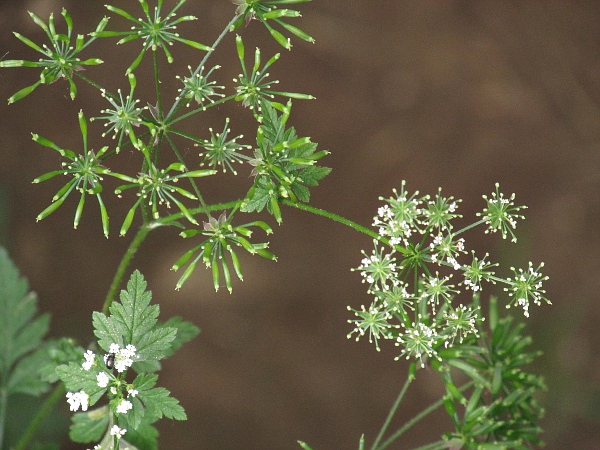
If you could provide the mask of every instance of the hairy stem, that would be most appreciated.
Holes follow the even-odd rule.
[[[381,237],[378,233],[367,228],[355,222],[333,213],[311,206],[307,204],[297,203],[281,198],[280,203],[305,211],[325,217],[348,226],[381,242],[392,247],[403,254],[407,254],[408,250],[398,245],[391,245],[388,239]]]
[[[455,236],[467,231],[486,222],[486,219],[482,219],[461,229],[453,233]]]
[[[64,383],[60,382],[46,399],[33,418],[19,441],[13,450],[25,450],[34,436],[36,431],[39,426],[52,411],[53,407],[64,394],[65,392]]]
[[[124,276],[134,255],[148,234],[154,227],[146,224],[141,227],[127,249],[118,267],[105,299],[105,301],[101,312],[108,315],[109,308],[115,298]]]

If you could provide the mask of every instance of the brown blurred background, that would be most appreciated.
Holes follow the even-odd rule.
[[[528,205],[527,220],[518,226],[519,247],[475,231],[466,242],[508,266],[546,261],[548,296],[555,305],[533,308],[529,322],[535,345],[545,353],[533,369],[544,373],[550,390],[541,399],[547,408],[544,437],[548,449],[600,449],[600,384],[598,278],[600,200],[600,2],[550,1],[420,1],[317,1],[301,6],[304,17],[293,22],[316,38],[314,46],[295,39],[293,52],[282,51],[258,22],[242,30],[248,55],[259,44],[266,59],[279,50],[283,55],[271,71],[281,90],[311,93],[318,99],[308,102],[295,101],[291,120],[299,132],[333,152],[321,162],[335,169],[312,193],[312,203],[368,226],[379,204],[378,196],[387,195],[406,178],[410,189],[432,194],[442,185],[445,194],[465,199],[460,208],[467,221],[484,206],[480,194],[489,194],[498,180],[504,193],[517,192],[517,203]],[[357,275],[349,270],[361,261],[360,249],[370,247],[370,238],[319,217],[285,208],[283,224],[269,240],[279,262],[243,257],[245,282],[235,282],[233,295],[213,291],[209,272],[199,268],[179,293],[173,289],[178,276],[168,268],[192,244],[176,237],[176,230],[164,229],[152,233],[131,266],[142,270],[160,306],[162,319],[178,314],[200,326],[202,334],[167,362],[159,380],[187,408],[188,422],[159,421],[161,449],[294,449],[299,438],[319,449],[355,449],[362,432],[371,444],[405,377],[406,364],[392,361],[398,350],[387,342],[380,354],[369,343],[345,339],[349,331],[347,305],[357,308],[371,301]],[[39,224],[34,219],[61,185],[57,180],[34,186],[30,180],[58,166],[57,154],[30,141],[32,131],[71,149],[82,145],[75,114],[81,107],[89,118],[108,105],[81,82],[76,102],[69,101],[67,83],[60,81],[11,106],[0,100],[0,242],[5,245],[39,297],[41,310],[52,313],[53,336],[72,335],[85,344],[91,337],[91,312],[100,308],[115,269],[132,236],[117,237],[129,200],[105,197],[112,221],[110,239],[103,238],[96,201],[89,200],[79,230],[72,230],[75,198]],[[40,44],[48,40],[25,12],[31,10],[45,19],[65,6],[74,17],[76,34],[91,32],[105,11],[100,0],[1,0],[0,5],[0,54],[6,59],[39,58],[11,34],[14,29]],[[189,0],[179,13],[197,15],[200,20],[180,26],[182,35],[210,45],[236,9],[227,0]],[[101,57],[106,63],[85,73],[110,88],[128,90],[124,70],[140,49],[139,42],[125,44],[117,61],[112,58],[114,40],[105,39],[84,55]],[[231,117],[233,132],[253,142],[251,115],[237,103],[213,111],[186,125],[190,130],[208,138],[208,127],[221,128],[225,117]],[[441,384],[432,373],[422,370],[391,429],[402,423],[440,396]],[[239,177],[219,177],[202,183],[209,203],[241,197],[248,182],[244,170]],[[406,449],[433,441],[451,427],[440,413],[413,430],[393,448]],[[163,68],[165,92],[173,93],[180,85],[167,74],[187,74],[187,64],[196,65],[203,53],[175,44],[175,64]],[[211,63],[224,65],[217,77],[232,92],[231,78],[240,73],[231,34]],[[0,70],[0,99],[37,80],[37,69]],[[139,98],[153,99],[148,61],[137,70]],[[124,150],[118,158],[122,167],[137,164],[136,155]],[[91,147],[100,148],[98,121],[91,126]],[[115,5],[140,14],[138,2],[114,1]],[[115,18],[107,28],[127,25]],[[61,430],[57,418],[47,428]],[[176,2],[165,1],[165,12]]]

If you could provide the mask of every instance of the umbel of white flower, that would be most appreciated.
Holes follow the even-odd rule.
[[[367,292],[375,297],[370,307],[358,309],[349,308],[358,317],[348,321],[355,326],[348,336],[356,335],[357,340],[366,334],[379,351],[379,339],[394,339],[403,349],[399,357],[415,358],[424,363],[424,358],[437,358],[437,347],[443,343],[444,347],[452,346],[456,337],[460,343],[466,335],[477,333],[476,323],[482,320],[479,308],[453,307],[453,300],[465,291],[480,292],[484,282],[504,284],[510,298],[509,307],[514,304],[520,306],[528,318],[530,303],[540,305],[542,300],[550,303],[541,284],[549,278],[540,273],[543,263],[535,269],[531,262],[527,270],[511,268],[514,274],[512,278],[498,278],[493,270],[498,264],[488,262],[488,254],[478,258],[472,250],[469,259],[465,239],[458,236],[477,226],[484,226],[486,233],[500,232],[503,238],[510,237],[512,242],[517,241],[514,231],[518,221],[525,218],[518,212],[526,207],[514,205],[515,194],[504,198],[497,183],[491,196],[482,196],[486,204],[477,221],[460,229],[455,228],[454,221],[463,217],[456,211],[461,200],[442,196],[440,188],[435,196],[421,196],[418,191],[409,193],[403,180],[400,191],[393,189],[393,196],[389,198],[379,197],[386,202],[377,212],[372,222],[379,236],[374,241],[374,249],[369,253],[362,251],[363,257],[358,268],[364,284],[368,284]],[[451,284],[454,275],[458,275],[459,282]]]

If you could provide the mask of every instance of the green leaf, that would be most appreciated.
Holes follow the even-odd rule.
[[[61,365],[66,364],[72,361],[80,361],[84,350],[81,346],[77,346],[72,338],[62,338],[57,340],[52,340],[46,343],[49,359],[46,365],[39,370],[40,374],[43,379],[50,383],[56,382],[59,378],[56,372],[56,368]]]
[[[132,343],[136,348],[136,361],[157,360],[164,358],[171,347],[171,343],[175,338],[178,329],[171,327],[157,326],[157,318],[159,314],[159,305],[150,305],[151,297],[151,292],[146,291],[146,283],[141,273],[136,270],[132,275],[127,285],[127,290],[121,291],[120,298],[121,302],[115,302],[110,306],[110,317],[98,312],[93,314],[94,333],[98,338],[100,347],[108,352],[111,344],[116,343],[122,347]]]
[[[106,392],[107,388],[99,387],[97,381],[97,371],[91,370],[84,370],[81,364],[73,362],[71,362],[67,365],[62,365],[56,368],[56,372],[65,385],[66,389],[70,391],[78,391],[82,390],[89,395],[89,405],[91,406],[95,404],[102,396]],[[83,360],[83,354],[80,359]]]
[[[13,394],[20,393],[35,396],[47,391],[50,385],[40,375],[40,370],[49,360],[48,348],[44,346],[21,359],[15,366],[8,384],[8,392]]]
[[[144,420],[143,420],[140,426],[136,429],[127,429],[127,440],[131,445],[135,445],[138,449],[151,450],[158,450],[158,430]]]
[[[309,445],[302,441],[297,441],[300,446],[303,450],[312,450],[312,446],[311,448]]]
[[[190,341],[200,333],[200,329],[191,322],[184,321],[179,317],[172,317],[161,326],[165,328],[175,328],[177,331],[175,338],[170,344],[170,349],[166,352],[166,356],[169,356],[177,350],[185,343]]]
[[[168,418],[179,420],[187,420],[187,417],[183,408],[179,404],[178,400],[170,396],[170,392],[164,388],[161,387],[148,390],[139,391],[138,396],[146,407],[146,413],[151,418],[161,419],[164,416]]]
[[[70,439],[76,442],[85,443],[100,441],[108,426],[109,420],[109,415],[108,404],[99,408],[85,412],[80,412],[73,415],[69,435]]]
[[[240,209],[243,212],[250,212],[254,211],[259,212],[263,210],[267,204],[271,195],[269,189],[257,186],[253,193],[252,197],[248,198],[248,196]]]
[[[301,172],[300,177],[303,183],[309,186],[318,186],[318,181],[322,179],[330,173],[332,169],[327,167],[311,166],[305,169]]]
[[[33,292],[29,292],[28,283],[24,278],[20,278],[18,270],[11,261],[6,251],[0,246],[0,391],[4,390],[10,394],[19,392],[31,395],[36,395],[47,390],[48,386],[39,376],[39,370],[51,360],[47,351],[42,345],[42,338],[47,333],[49,325],[49,315],[43,315],[35,317],[37,312],[37,298]],[[6,401],[5,397],[0,401]]]

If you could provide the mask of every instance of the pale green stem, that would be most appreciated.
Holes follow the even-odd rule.
[[[180,116],[179,116],[168,123],[171,125],[177,122],[197,113],[206,111],[209,108],[219,105],[235,98],[238,95],[233,94],[210,103],[204,106],[199,107]],[[169,131],[174,133],[179,134],[177,131],[169,128]]]
[[[157,52],[153,50],[153,62],[154,70],[155,86],[157,102],[157,106],[158,114],[162,117],[162,99],[160,86],[159,71],[158,59]],[[156,119],[160,121],[160,117]]]
[[[8,392],[6,387],[2,387],[0,390],[0,448],[3,448],[3,442],[5,425],[7,408]],[[3,378],[6,379],[6,377]]]
[[[150,225],[143,225],[138,231],[136,235],[130,244],[118,267],[105,299],[105,301],[101,312],[107,315],[109,311],[109,308],[115,298],[129,265],[133,257],[151,229],[154,228]]]
[[[409,375],[406,380],[401,390],[388,414],[388,415],[373,444],[370,450],[374,450],[378,449],[378,445],[386,431],[400,404],[409,386],[414,379],[414,377]]]
[[[478,221],[459,230],[453,233],[455,236],[467,231],[486,222],[486,219],[482,219]]]
[[[379,446],[377,450],[382,450],[386,448],[390,445],[399,437],[417,423],[431,413],[443,405],[443,397],[441,399],[435,402],[426,408],[407,422],[383,443]],[[458,391],[463,392],[475,383],[471,381],[460,387]]]
[[[63,383],[59,382],[50,395],[46,399],[39,409],[38,409],[36,414],[29,424],[26,430],[13,450],[25,450],[34,436],[36,431],[39,426],[52,411],[53,407],[64,394],[65,390]]]
[[[440,440],[433,443],[427,444],[414,449],[415,450],[441,450],[446,449],[448,448],[448,444],[445,440]]]
[[[214,51],[221,41],[230,30],[230,29],[240,16],[239,15],[235,15],[232,20],[228,23],[221,33],[217,38],[213,44],[211,48],[205,55],[191,76],[193,77],[198,74],[207,61],[210,56]],[[171,108],[167,116],[169,119],[177,111],[183,98],[184,97],[178,97]]]
[[[388,239],[382,237],[378,233],[355,222],[333,213],[302,203],[295,203],[289,200],[283,199],[279,201],[285,205],[294,207],[298,209],[313,213],[314,214],[320,215],[348,226],[381,242],[392,247],[402,253],[407,254],[408,252],[405,248],[397,245],[395,246],[391,245]]]

